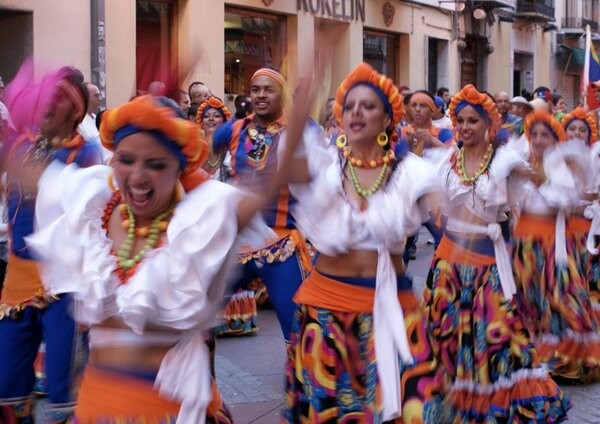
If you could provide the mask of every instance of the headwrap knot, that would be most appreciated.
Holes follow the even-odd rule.
[[[567,137],[564,128],[555,117],[545,110],[540,109],[536,109],[527,115],[524,125],[524,133],[527,139],[530,140],[531,132],[535,124],[542,123],[551,131],[558,142],[565,141]]]
[[[202,138],[200,130],[194,123],[178,117],[175,110],[158,104],[150,94],[136,98],[120,107],[108,110],[103,114],[100,129],[102,145],[113,152],[121,140],[127,136],[141,131],[150,133],[179,159],[182,169],[181,181],[185,189],[189,190],[204,180],[204,176],[198,177],[198,170],[206,159],[208,155],[208,147],[206,141]]]
[[[501,116],[493,100],[487,94],[479,92],[472,84],[466,84],[452,99],[449,108],[449,112],[454,128],[457,124],[457,116],[462,109],[467,106],[472,106],[489,125],[489,132],[490,140],[494,139],[498,130],[501,126]]]
[[[391,121],[390,125],[387,129],[391,131],[390,140],[395,141],[398,135],[395,129],[396,125],[400,122],[404,114],[403,103],[403,98],[391,79],[379,73],[368,64],[363,62],[356,67],[344,80],[339,87],[337,91],[333,112],[340,126],[343,126],[342,117],[343,106],[345,102],[347,94],[353,88],[359,85],[365,85],[370,87],[378,96],[382,101]]]
[[[569,113],[563,116],[561,123],[563,127],[566,131],[570,123],[576,120],[581,120],[587,125],[589,134],[588,135],[588,140],[585,140],[589,146],[597,140],[597,135],[598,133],[596,121],[593,112],[586,112],[582,107],[578,107]]]
[[[214,96],[211,96],[200,105],[197,112],[196,117],[196,123],[202,127],[202,120],[206,112],[210,109],[214,109],[218,111],[222,116],[225,122],[231,120],[231,114],[227,107],[224,104],[224,103]]]

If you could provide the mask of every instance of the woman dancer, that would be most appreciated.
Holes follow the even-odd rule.
[[[598,253],[596,236],[600,235],[600,206],[597,199],[600,188],[600,145],[597,141],[597,126],[593,112],[588,112],[579,107],[564,116],[561,122],[564,128],[568,139],[578,139],[583,141],[589,146],[592,163],[593,182],[589,192],[567,219],[567,231],[569,239],[574,243],[579,257],[576,262],[583,267],[582,272],[589,284],[592,307],[595,312],[596,318],[600,324],[600,257]]]
[[[212,326],[224,291],[229,252],[235,251],[234,242],[239,228],[243,227],[255,209],[241,191],[213,180],[203,181],[198,170],[209,151],[195,124],[178,117],[162,98],[143,96],[104,114],[100,132],[104,145],[115,152],[113,169],[101,166],[79,171],[68,166],[52,179],[46,172],[42,177],[39,204],[37,218],[40,231],[31,243],[45,261],[44,280],[51,293],[73,293],[77,320],[92,327],[90,333],[91,351],[78,400],[76,423],[154,422],[200,423],[230,421],[210,374],[208,352],[204,340],[205,331]]]
[[[569,402],[538,361],[529,336],[512,299],[515,289],[511,266],[499,222],[506,219],[505,211],[521,180],[513,174],[527,169],[527,164],[518,154],[505,147],[496,148],[494,143],[496,132],[500,127],[500,116],[492,99],[468,84],[451,101],[450,112],[461,147],[441,150],[429,149],[429,153],[440,165],[439,177],[444,181],[448,199],[447,221],[444,235],[434,255],[424,294],[427,316],[436,354],[448,377],[450,386],[446,398],[453,408],[455,422],[557,422],[565,417]]]
[[[219,336],[237,336],[253,334],[258,330],[257,321],[257,292],[263,293],[266,298],[266,289],[260,278],[256,278],[245,287],[241,288],[232,294],[223,312],[222,323],[212,330],[212,334]],[[231,119],[231,114],[225,105],[215,96],[211,96],[199,106],[197,117],[197,123],[203,129],[205,138],[211,146],[212,136],[218,127]],[[229,179],[231,174],[229,167],[230,155],[228,151],[222,151],[218,153],[210,153],[203,167],[212,177],[220,181],[225,181]],[[258,290],[249,289],[249,286],[254,287]],[[213,339],[210,344],[215,344]]]
[[[204,132],[205,139],[212,144],[212,136],[216,129],[225,122],[231,120],[231,114],[227,107],[222,102],[218,97],[211,96],[199,106],[196,117],[196,122]],[[218,153],[210,153],[203,167],[207,172],[219,181],[225,181],[229,178],[230,172],[226,163],[226,151]]]
[[[591,307],[587,280],[582,272],[586,268],[581,265],[576,243],[565,239],[565,214],[566,210],[576,206],[585,193],[579,188],[588,186],[589,181],[581,181],[576,172],[571,169],[570,161],[576,160],[584,166],[589,162],[588,150],[583,142],[575,141],[563,144],[567,136],[557,120],[547,112],[537,110],[528,115],[524,128],[530,146],[529,162],[534,171],[531,179],[522,186],[526,194],[520,205],[521,212],[514,233],[513,265],[516,284],[518,289],[517,300],[525,322],[533,338],[541,362],[548,364],[552,375],[572,379],[592,380],[600,377],[600,338],[597,334],[598,326]]]
[[[314,139],[306,151],[306,161],[296,160],[292,165],[296,183],[290,189],[299,202],[295,215],[299,226],[319,252],[315,267],[294,298],[299,305],[292,327],[288,367],[287,403],[284,414],[285,422],[378,422],[397,419],[412,423],[422,422],[424,415],[433,421],[441,419],[425,404],[435,391],[439,379],[417,300],[411,290],[411,281],[405,276],[402,254],[406,237],[417,229],[427,217],[426,195],[440,187],[426,162],[410,153],[406,145],[394,152],[395,126],[402,117],[402,99],[392,81],[363,63],[348,75],[338,90],[334,110],[343,132],[330,153],[318,148]]]

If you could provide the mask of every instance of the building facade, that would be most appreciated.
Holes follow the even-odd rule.
[[[326,41],[334,52],[323,83],[323,95],[332,95],[342,79],[355,65],[364,60],[391,77],[400,85],[433,91],[442,85],[454,92],[466,83],[472,83],[481,89],[493,92],[503,90],[515,95],[540,85],[550,86],[555,79],[555,21],[553,0],[528,1],[506,0],[427,0],[415,1],[381,0],[59,0],[51,2],[34,0],[0,0],[0,74],[9,81],[25,58],[32,56],[37,64],[71,64],[81,69],[87,78],[101,87],[108,106],[117,105],[146,90],[150,81],[161,80],[185,89],[191,81],[203,81],[215,94],[229,99],[248,90],[249,77],[258,67],[269,65],[281,69],[292,83],[296,80],[301,56],[315,46],[315,28],[324,25],[334,34]]]

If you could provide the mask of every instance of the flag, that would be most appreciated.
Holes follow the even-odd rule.
[[[584,95],[585,102],[592,110],[600,106],[595,100],[595,94],[594,96],[595,89],[591,84],[597,81],[600,81],[600,61],[591,40],[591,33],[590,26],[586,25],[585,56],[584,63],[584,67],[582,79],[582,91]]]

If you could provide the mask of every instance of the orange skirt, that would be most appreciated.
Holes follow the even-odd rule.
[[[155,389],[151,381],[88,365],[85,371],[82,384],[78,398],[78,404],[75,414],[77,424],[90,424],[105,420],[109,421],[118,419],[129,419],[133,418],[140,419],[144,422],[168,423],[178,415],[180,405],[161,397]]]
[[[85,371],[73,423],[78,424],[94,424],[100,422],[108,424],[126,422],[133,422],[143,424],[160,424],[175,423],[181,405],[160,396],[154,385],[153,381],[129,375],[116,371],[99,368],[89,364]],[[207,423],[230,423],[231,421],[213,379],[212,388],[212,399],[207,411]]]

